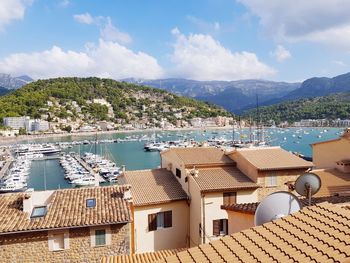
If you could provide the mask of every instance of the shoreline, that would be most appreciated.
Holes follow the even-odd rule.
[[[117,134],[141,133],[144,132],[160,132],[183,131],[187,131],[210,130],[225,130],[232,129],[232,126],[226,126],[222,127],[206,127],[198,128],[194,127],[184,128],[162,129],[145,129],[123,130],[101,131],[67,133],[48,134],[26,135],[20,135],[16,137],[0,137],[0,145],[16,143],[28,140],[35,140],[49,138],[73,137],[94,136],[94,135]]]

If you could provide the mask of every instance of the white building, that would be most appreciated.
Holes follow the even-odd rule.
[[[26,120],[29,120],[29,117],[27,116],[23,116],[21,117],[7,117],[3,118],[3,122],[4,126],[11,127],[13,129],[27,128],[26,127]]]

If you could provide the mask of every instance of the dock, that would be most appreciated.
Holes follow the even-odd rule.
[[[5,153],[8,157],[9,156],[4,165],[1,169],[0,172],[0,179],[2,179],[6,174],[9,169],[14,161],[14,158],[12,156],[10,151],[8,150],[10,149],[5,149]]]
[[[84,168],[85,169],[95,177],[97,174],[99,178],[99,180],[100,183],[106,182],[104,178],[99,174],[96,173],[81,157],[80,159],[80,156],[76,154],[73,154],[75,155],[71,155],[79,162],[79,164],[83,166]]]

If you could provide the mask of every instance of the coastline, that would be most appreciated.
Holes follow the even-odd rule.
[[[70,136],[73,137],[78,137],[99,135],[112,134],[127,134],[132,133],[151,132],[155,131],[157,132],[180,131],[187,131],[210,130],[227,130],[232,129],[232,126],[215,127],[211,126],[212,127],[203,127],[199,128],[195,127],[182,128],[164,129],[156,128],[158,129],[145,129],[123,130],[101,131],[84,132],[66,133],[57,133],[29,135],[20,135],[16,137],[0,137],[0,144],[3,145],[20,142],[28,140],[33,140],[49,138],[57,138]]]

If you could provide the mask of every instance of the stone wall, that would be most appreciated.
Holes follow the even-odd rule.
[[[110,255],[125,254],[130,254],[130,237],[129,224],[110,225],[111,233],[111,245],[91,247],[90,228],[88,227],[69,229],[69,249],[58,251],[49,251],[48,238],[49,233],[46,231],[0,235],[0,261],[10,263],[26,263],[49,262],[63,262],[67,263],[80,262],[99,262],[102,257]]]
[[[268,195],[274,192],[281,191],[289,191],[288,186],[285,184],[288,182],[293,182],[302,174],[306,172],[305,168],[304,170],[297,169],[299,170],[289,170],[279,171],[263,172],[259,172],[258,182],[257,182],[260,187],[262,188],[258,188],[258,200],[260,201],[266,197]],[[266,176],[268,176],[271,174],[275,174],[277,177],[277,186],[271,187],[273,186],[266,186]]]

